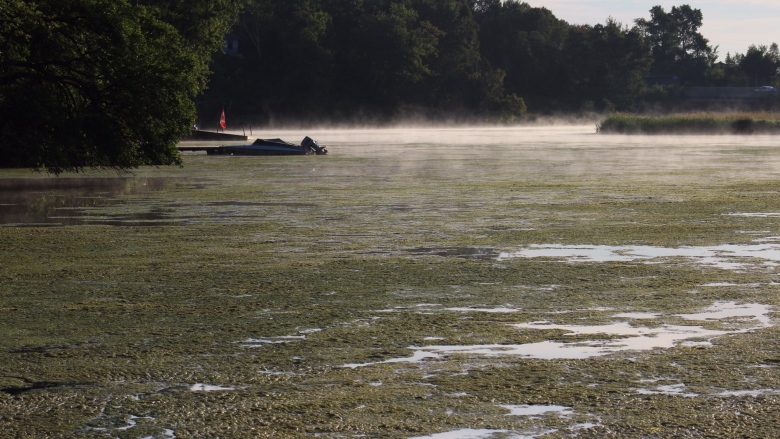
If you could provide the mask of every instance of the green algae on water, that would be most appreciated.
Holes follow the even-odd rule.
[[[328,157],[249,158],[185,155],[185,168],[143,168],[133,178],[164,178],[169,183],[154,191],[123,192],[117,201],[89,207],[87,214],[105,218],[160,211],[175,226],[127,221],[122,227],[90,221],[55,226],[0,226],[0,430],[10,437],[146,438],[366,436],[406,438],[469,429],[539,437],[772,437],[778,421],[780,338],[774,323],[779,285],[774,262],[757,256],[739,256],[733,268],[697,262],[681,255],[657,259],[575,260],[553,257],[499,257],[538,245],[677,248],[777,245],[780,183],[774,144],[758,138],[712,142],[697,138],[684,146],[674,139],[627,144],[613,137],[588,136],[589,127],[459,130],[459,138],[499,138],[479,152],[467,143],[446,143],[438,133],[386,131],[370,132],[388,142],[380,152],[367,151],[366,133],[321,133],[331,152]],[[620,322],[640,332],[695,327],[728,335],[687,340],[668,349],[628,350],[579,359],[500,354],[503,348],[541,343],[592,345],[625,341],[627,334],[571,334],[568,328],[607,326]],[[768,326],[749,316],[687,319],[720,304],[768,306]],[[565,407],[536,416],[513,415],[510,406]],[[437,346],[487,346],[495,346],[492,354],[432,350]],[[400,133],[417,143],[395,145]]]

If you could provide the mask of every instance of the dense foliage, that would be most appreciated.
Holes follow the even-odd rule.
[[[689,82],[702,82],[706,71],[716,59],[716,50],[710,46],[708,40],[697,31],[702,26],[703,18],[702,12],[687,5],[678,7],[672,7],[668,13],[660,6],[653,7],[650,11],[651,20],[637,19],[636,24],[645,34],[652,46],[653,67],[656,71],[667,72],[673,72],[685,78]]]
[[[339,120],[375,122],[423,116],[428,119],[454,118],[487,121],[513,121],[522,116],[527,108],[534,113],[626,110],[632,111],[672,102],[680,96],[679,87],[706,85],[756,86],[773,84],[779,64],[777,47],[752,46],[746,55],[728,54],[725,63],[717,63],[717,51],[699,31],[705,18],[701,10],[684,5],[667,10],[657,5],[631,26],[608,19],[597,25],[573,25],[555,17],[554,12],[515,0],[348,0],[253,0],[234,30],[240,52],[218,57],[209,92],[199,100],[199,115],[206,126],[215,124],[222,105],[226,105],[234,123]],[[654,84],[651,77],[674,78],[674,82]]]
[[[44,168],[54,173],[91,167],[129,168],[147,164],[178,164],[180,160],[175,146],[182,135],[188,132],[195,118],[194,98],[205,88],[212,53],[219,48],[237,10],[235,2],[228,0],[136,0],[60,0],[54,1],[4,0],[0,6],[0,154],[0,166]]]
[[[417,0],[399,1],[377,0],[255,0],[243,13],[234,31],[240,42],[240,55],[226,54],[217,59],[209,93],[199,101],[199,112],[209,117],[226,105],[232,115],[241,114],[249,118],[257,115],[266,122],[275,117],[298,120],[317,119],[365,119],[370,121],[396,117],[400,114],[426,114],[433,117],[456,115],[511,121],[525,113],[525,104],[521,98],[504,90],[505,72],[484,62],[480,54],[479,26],[467,0]]]

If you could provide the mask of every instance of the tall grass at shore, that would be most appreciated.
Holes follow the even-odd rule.
[[[597,126],[597,132],[603,134],[766,134],[780,134],[780,113],[732,113],[728,114],[714,113],[684,113],[661,116],[648,116],[624,113],[616,113],[608,117]]]

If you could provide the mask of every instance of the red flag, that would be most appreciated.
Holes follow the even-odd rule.
[[[225,116],[224,107],[222,110],[220,122],[220,125],[224,131],[225,127],[226,129],[226,120]]]

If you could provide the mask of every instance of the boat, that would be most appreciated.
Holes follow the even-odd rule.
[[[278,138],[274,139],[258,139],[250,145],[224,145],[217,148],[212,148],[207,150],[207,154],[212,155],[255,155],[259,156],[268,155],[308,155],[310,154],[323,155],[327,154],[327,150],[319,145],[316,141],[306,136],[299,145],[292,144]]]

